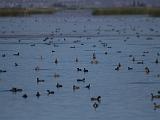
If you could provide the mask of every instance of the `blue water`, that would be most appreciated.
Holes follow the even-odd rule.
[[[160,79],[157,75],[160,74],[160,63],[155,64],[155,60],[160,58],[156,53],[160,53],[160,18],[154,18],[147,16],[91,16],[90,12],[82,11],[65,11],[51,15],[41,15],[22,17],[0,17],[0,69],[8,71],[5,73],[0,73],[0,120],[45,120],[74,120],[72,119],[81,120],[79,119],[88,120],[143,120],[157,120],[160,116],[160,109],[154,110],[154,102],[160,105],[160,100],[157,99],[151,100],[151,93],[158,94]],[[97,109],[92,108],[93,102],[89,98],[100,95],[102,97]],[[22,92],[16,94],[5,90],[11,89],[12,87],[23,88]],[[93,52],[95,54],[99,64],[91,64]],[[89,69],[89,73],[77,72],[77,67]],[[38,77],[46,82],[37,84],[35,79]],[[48,96],[46,90],[52,90],[56,93]],[[146,66],[150,68],[150,73],[146,74],[144,70]],[[77,85],[81,89],[73,91],[72,86]],[[115,70],[119,62],[122,65],[119,71]],[[56,87],[57,82],[63,85],[63,87],[58,89]],[[84,82],[78,82],[75,80],[84,78],[87,80]],[[83,87],[90,83],[91,87],[89,90]],[[37,90],[42,94],[38,99],[36,95]],[[21,98],[24,93],[28,95],[27,99]],[[134,56],[136,60],[135,62],[131,61],[133,57],[129,57],[130,55]],[[36,66],[43,70],[36,71],[34,70]],[[137,62],[143,60],[145,64],[137,64]],[[60,75],[60,77],[56,78],[54,76],[55,73]],[[58,61],[58,64],[53,63],[57,57]],[[14,56],[14,54],[20,52],[20,56]],[[78,63],[74,62],[77,57],[79,59]],[[134,70],[128,70],[128,67],[132,67]],[[45,41],[43,41],[46,37],[50,38]],[[103,46],[103,43],[107,43],[107,46]],[[14,65],[15,61],[18,65],[17,67]],[[2,53],[7,56],[2,57]]]

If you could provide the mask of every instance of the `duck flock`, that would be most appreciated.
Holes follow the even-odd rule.
[[[47,19],[42,20],[41,16],[33,17],[31,21],[34,23],[33,28],[37,26],[37,29],[29,32],[39,31],[39,29],[47,29],[45,25],[51,29],[50,33],[32,34],[27,35],[24,27],[25,20],[20,21],[22,24],[22,32],[19,29],[8,33],[6,26],[1,25],[2,31],[0,38],[0,59],[1,63],[0,70],[0,82],[1,86],[0,91],[0,98],[3,93],[10,95],[9,92],[13,93],[13,97],[18,95],[20,100],[28,100],[34,97],[38,98],[37,101],[41,100],[43,96],[56,98],[59,95],[63,94],[64,101],[68,94],[73,92],[73,96],[68,98],[71,99],[78,96],[77,101],[81,101],[85,97],[86,102],[96,111],[103,106],[108,106],[111,102],[121,103],[127,97],[135,100],[135,93],[143,94],[143,97],[139,96],[138,101],[149,101],[150,108],[158,111],[160,108],[160,91],[159,87],[160,81],[160,52],[159,29],[158,25],[154,24],[158,20],[149,18],[145,16],[135,19],[137,18],[132,17],[127,21],[125,17],[111,17],[107,18],[103,17],[87,17],[81,18],[81,16],[61,19],[61,22],[57,22],[53,20],[53,16],[49,18],[49,22],[47,23]],[[26,30],[32,29],[31,25]],[[142,22],[146,25],[144,26],[140,23]],[[116,96],[126,96],[121,98]],[[145,94],[141,93],[144,89]],[[38,27],[41,23],[42,27]],[[110,99],[110,103],[106,102]],[[134,93],[130,91],[133,89]],[[20,34],[24,32],[26,34]],[[118,99],[117,101],[113,99]]]

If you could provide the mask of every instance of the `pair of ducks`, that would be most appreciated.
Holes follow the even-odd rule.
[[[79,86],[73,85],[73,91],[80,89],[80,87]],[[90,88],[90,84],[89,84],[84,87],[85,88],[91,89]]]
[[[98,97],[91,97],[91,101],[95,101],[94,102],[93,106],[95,109],[99,107],[99,104],[101,100],[101,96],[96,96]],[[97,104],[97,102],[98,102],[98,103]]]

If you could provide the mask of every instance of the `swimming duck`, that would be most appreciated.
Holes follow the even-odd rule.
[[[77,67],[77,71],[82,71],[82,69],[78,68]]]
[[[83,69],[84,73],[89,71],[85,68],[84,67],[84,71]]]
[[[98,108],[99,104],[98,106],[98,103],[94,102],[93,106],[95,109]]]
[[[61,84],[57,83],[56,87],[59,88],[63,87]]]
[[[85,78],[81,79],[77,79],[77,82],[85,82]]]
[[[128,67],[128,70],[133,70],[133,68],[132,67]]]
[[[96,96],[98,97],[91,97],[91,101],[100,101],[101,100],[101,96]]]
[[[75,61],[78,62],[79,61],[77,57]]]
[[[0,68],[0,73],[8,72],[5,70],[1,70]]]
[[[84,87],[90,89],[90,84],[89,84]]]
[[[37,76],[37,84],[41,82],[45,82],[45,80],[40,80]]]
[[[16,56],[19,56],[20,55],[19,52],[12,55]]]
[[[57,57],[55,60],[55,64],[59,63],[58,62]]]
[[[53,94],[54,94],[54,91],[47,90],[48,94],[48,95]]]
[[[39,66],[36,66],[35,68],[35,72],[36,71],[40,70]]]
[[[154,97],[156,99],[160,99],[160,95],[153,95],[153,93],[151,93],[151,97],[153,101]]]
[[[155,62],[157,65],[159,63],[158,59],[156,59]]]
[[[19,88],[14,87],[12,88],[8,91],[15,92],[22,92],[24,90]]]
[[[154,104],[154,110],[159,109],[160,109],[160,103],[158,106],[156,103],[152,103]]]
[[[81,88],[79,86],[73,85],[73,90],[76,90]]]
[[[25,94],[21,97],[26,98],[28,97],[27,94]]]
[[[38,91],[36,94],[37,97],[40,97],[40,93]]]
[[[150,71],[148,67],[145,67],[145,72],[148,74]]]
[[[13,65],[18,66],[18,64],[16,63]]]

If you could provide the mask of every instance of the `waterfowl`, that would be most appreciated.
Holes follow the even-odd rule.
[[[15,92],[22,92],[24,90],[19,88],[14,87],[12,88],[8,91]]]
[[[45,41],[49,39],[49,37],[47,37],[42,41]]]
[[[0,68],[0,73],[4,73],[8,71],[5,70],[1,70]]]
[[[16,56],[19,56],[20,55],[19,52],[12,55]]]
[[[100,101],[101,100],[101,96],[96,96],[98,97],[91,97],[91,101]]]
[[[120,67],[117,66],[115,69],[115,70],[119,71]]]
[[[135,60],[134,56],[132,59],[133,63]]]
[[[90,84],[89,84],[84,87],[90,89]]]
[[[132,67],[128,67],[128,70],[133,70],[133,68]]]
[[[2,53],[2,57],[5,57],[7,55],[3,54]]]
[[[85,68],[84,67],[84,71],[83,69],[84,73],[89,71]]]
[[[93,106],[95,109],[98,108],[99,104],[98,106],[98,103],[94,102]]]
[[[38,91],[36,94],[37,97],[40,97],[40,93]]]
[[[27,94],[25,94],[21,97],[26,98],[28,97]]]
[[[82,69],[78,68],[77,67],[77,71],[82,71]]]
[[[73,90],[76,90],[81,88],[79,86],[73,85]]]
[[[158,106],[156,103],[152,103],[154,104],[154,110],[159,109],[160,109],[160,103]]]
[[[121,66],[121,64],[119,62],[118,65],[119,69]]]
[[[54,94],[54,91],[47,90],[48,94],[48,95],[53,94]]]
[[[16,63],[13,64],[16,66],[18,66],[18,64]]]
[[[139,62],[136,63],[138,64],[144,64],[144,62],[143,61],[139,61]]]
[[[159,63],[158,59],[156,59],[155,62],[157,65]]]
[[[41,82],[45,82],[45,80],[40,80],[37,76],[37,84]]]
[[[59,88],[63,87],[61,84],[57,83],[56,87]]]
[[[55,64],[59,63],[58,62],[57,57],[55,60]]]
[[[35,72],[36,71],[40,70],[39,66],[36,66],[35,68]]]
[[[55,73],[54,76],[55,78],[60,77],[60,75]]]
[[[76,62],[78,62],[79,61],[77,57],[75,61]]]
[[[155,99],[160,99],[160,95],[153,95],[153,93],[151,93],[151,96],[152,100]]]
[[[77,82],[85,82],[85,78],[81,79],[77,79]]]
[[[97,54],[93,53],[93,60],[96,59],[96,55]]]
[[[145,72],[148,74],[150,71],[148,67],[145,67]]]

